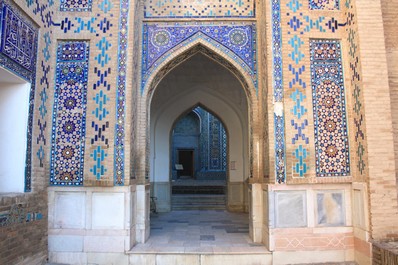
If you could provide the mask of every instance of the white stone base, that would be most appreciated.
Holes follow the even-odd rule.
[[[78,264],[128,264],[128,255],[124,254],[134,246],[136,237],[136,224],[133,217],[137,199],[135,186],[127,186],[125,187],[51,187],[48,189],[49,207],[48,245],[49,255],[49,261],[53,263]]]

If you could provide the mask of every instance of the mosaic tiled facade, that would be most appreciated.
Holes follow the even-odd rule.
[[[341,0],[309,0],[309,8],[313,10],[334,10],[339,9],[339,1]]]
[[[250,18],[255,16],[255,0],[195,0],[191,1],[173,0],[150,0],[145,2],[144,13],[145,18],[229,18],[233,17],[240,18]]]
[[[1,32],[0,55],[0,65],[14,73],[29,82],[31,85],[29,100],[29,112],[27,134],[26,167],[25,168],[25,191],[31,191],[31,177],[32,155],[32,143],[33,119],[34,101],[36,86],[36,60],[38,37],[38,27],[18,9],[12,2],[6,1],[0,1]]]
[[[283,80],[282,47],[281,10],[280,1],[278,0],[272,0],[271,4],[272,6],[272,38],[273,74],[272,72],[273,80],[273,100],[278,103],[279,107],[282,105],[283,99]],[[274,138],[275,146],[274,150],[275,158],[275,179],[277,183],[284,183],[286,180],[286,173],[285,140],[285,132],[284,134],[285,120],[283,110],[277,110],[277,105],[274,108]]]
[[[316,173],[318,177],[331,176],[344,176],[350,174],[350,165],[345,100],[345,94],[341,58],[341,49],[339,41],[329,40],[310,40],[312,82],[313,104],[315,136]]]
[[[87,11],[91,11],[92,7],[92,0],[60,0],[60,11],[76,12]]]
[[[53,185],[83,185],[83,173],[86,127],[87,82],[88,76],[89,43],[84,41],[77,41],[75,42],[62,42],[58,43],[57,54],[57,65],[56,84],[54,96],[55,100],[53,118],[53,136],[51,158],[51,174],[50,183]]]
[[[202,23],[188,23],[180,24],[144,24],[143,37],[142,74],[142,79],[141,94],[146,87],[148,78],[152,75],[163,61],[172,55],[173,51],[188,45],[198,39],[200,39],[212,46],[224,52],[233,60],[243,67],[246,72],[251,78],[253,84],[257,89],[256,58],[256,33],[254,24],[222,24],[218,25]]]

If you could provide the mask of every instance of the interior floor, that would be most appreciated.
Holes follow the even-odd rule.
[[[137,244],[131,251],[134,253],[235,253],[239,252],[252,253],[264,253],[269,251],[261,244],[253,243],[249,236],[249,217],[247,213],[235,213],[219,210],[193,210],[191,211],[174,211],[166,213],[160,213],[151,215],[151,232],[149,240],[144,244]]]

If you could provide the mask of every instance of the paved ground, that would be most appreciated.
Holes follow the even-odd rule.
[[[218,210],[208,210],[204,211],[196,210],[191,211],[176,211],[151,215],[151,235],[148,241],[144,244],[139,244],[132,249],[132,253],[231,253],[268,253],[268,251],[263,245],[253,243],[249,237],[249,218],[248,214],[242,213],[230,213],[226,211]]]

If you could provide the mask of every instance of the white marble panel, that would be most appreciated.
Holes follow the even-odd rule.
[[[345,226],[345,213],[344,208],[345,210],[344,199],[344,191],[317,191],[316,194],[316,211],[317,215],[316,224],[319,226]]]
[[[124,253],[87,253],[87,264],[104,265],[129,265],[129,256]],[[146,264],[144,263],[139,263],[142,264]],[[132,264],[136,264],[138,263],[134,263]]]
[[[84,239],[84,252],[113,253],[124,252],[125,250],[125,237],[123,236],[86,236]]]
[[[54,220],[54,228],[85,228],[85,209],[86,201],[84,192],[56,192],[55,195],[54,213],[55,211]]]
[[[92,195],[92,229],[123,229],[125,216],[124,215],[124,193],[114,193],[94,192]]]
[[[306,191],[275,191],[275,225],[282,228],[289,227],[303,227],[307,226],[306,201]]]
[[[51,253],[51,251],[58,252],[82,252],[83,250],[83,236],[58,235],[49,235],[48,238],[48,249]]]
[[[66,264],[71,265],[76,265],[87,264],[87,254],[82,252],[49,252],[49,262],[54,263]]]

